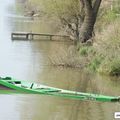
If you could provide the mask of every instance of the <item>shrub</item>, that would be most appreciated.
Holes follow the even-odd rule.
[[[81,53],[79,54],[83,56],[88,55],[88,47],[84,46],[86,47],[81,47],[79,51]]]
[[[81,46],[79,51],[80,55],[84,56],[88,56],[88,57],[95,54],[96,52],[94,48],[92,47],[94,46]]]
[[[111,60],[111,64],[110,67],[111,65],[110,75],[120,75],[120,59],[116,60],[116,59],[112,61]]]
[[[98,55],[94,57],[88,65],[88,69],[89,68],[94,71],[97,71],[99,67],[103,60],[103,58],[99,55]]]
[[[114,76],[118,75],[116,76],[120,75],[120,58],[116,59],[118,58],[111,60],[112,61],[108,60],[108,59],[103,62],[98,71],[101,73],[107,74],[113,76]]]

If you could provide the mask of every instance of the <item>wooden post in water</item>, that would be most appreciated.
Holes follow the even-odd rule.
[[[29,38],[29,34],[26,34],[26,40],[30,39]]]
[[[13,40],[13,32],[11,35],[11,40]]]
[[[28,33],[28,37],[29,35],[28,40],[33,40],[33,36],[35,36],[31,33]]]
[[[52,35],[50,35],[50,40],[52,40]]]

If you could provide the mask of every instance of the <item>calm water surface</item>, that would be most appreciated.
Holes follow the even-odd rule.
[[[55,47],[57,46],[61,47],[62,46],[67,47],[69,46],[67,42],[43,41],[45,40],[39,41],[11,41],[11,32],[16,31],[51,32],[51,28],[47,28],[45,24],[40,21],[31,19],[32,18],[27,18],[21,15],[16,13],[16,8],[22,6],[16,2],[18,1],[10,0],[1,0],[0,9],[0,75],[5,76],[12,76],[18,79],[25,80],[30,80],[51,86],[72,90],[76,90],[78,91],[98,93],[110,95],[120,95],[120,82],[116,79],[114,79],[97,75],[93,75],[89,73],[78,70],[72,69],[67,69],[51,67],[47,65],[48,61],[48,56],[53,53]],[[10,94],[0,94],[0,120],[114,120],[114,111],[120,111],[120,105],[116,103],[109,103],[89,102],[73,100],[56,97],[38,95]]]

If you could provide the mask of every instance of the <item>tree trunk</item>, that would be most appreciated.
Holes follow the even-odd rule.
[[[85,17],[82,25],[80,29],[80,37],[79,38],[80,42],[85,42],[90,39],[92,38],[92,34],[94,29],[94,25],[96,21],[97,14],[102,0],[97,0],[95,1],[93,7],[92,4],[91,0],[83,0],[84,4]]]

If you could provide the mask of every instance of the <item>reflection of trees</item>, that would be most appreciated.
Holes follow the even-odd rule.
[[[90,101],[74,101],[71,106],[71,110],[69,114],[69,120],[101,120],[113,120],[114,115],[113,117],[115,111],[119,110],[118,105],[119,104],[111,103],[102,103]],[[99,93],[104,94],[106,93],[111,94],[111,90],[114,95],[116,94],[116,91],[118,95],[119,93],[120,87],[118,87],[119,85],[119,81],[116,81],[107,77],[96,76],[92,76],[89,74],[84,74],[83,77],[83,79],[81,79],[78,81],[78,85],[76,89],[77,90],[85,92],[91,91],[95,93]],[[78,86],[80,85],[81,87]]]
[[[79,119],[84,120],[89,120],[93,119],[94,120],[94,110],[97,110],[98,111],[97,115],[99,116],[96,116],[95,120],[96,120],[97,117],[100,118],[98,117],[102,118],[100,117],[104,118],[104,111],[102,107],[101,108],[100,104],[92,103],[94,104],[92,104],[90,101],[86,102],[88,101],[83,102],[85,101],[75,101],[72,105],[71,112],[69,118],[69,120],[81,120]],[[88,92],[89,87],[92,87],[92,89],[97,90],[96,86],[92,86],[92,79],[89,73],[85,73],[87,74],[82,74],[82,78],[81,76],[82,79],[79,80],[76,88],[76,91],[79,91]],[[91,105],[95,105],[93,106]]]

